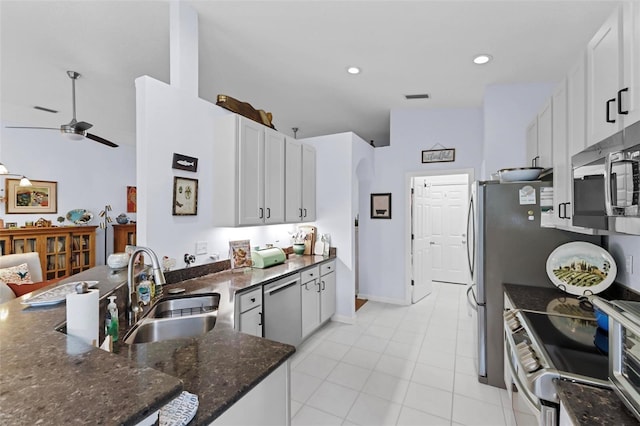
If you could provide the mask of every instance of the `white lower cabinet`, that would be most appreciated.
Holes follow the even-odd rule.
[[[210,425],[241,426],[251,425],[270,426],[287,426],[291,424],[290,390],[290,362],[288,360],[269,375],[215,420]]]
[[[302,318],[302,338],[303,340],[316,330],[321,324],[330,319],[335,314],[336,308],[336,284],[335,261],[331,261],[320,265],[320,266],[306,270],[301,273],[301,296]]]
[[[316,267],[301,273],[301,302],[302,324],[302,338],[303,340],[313,332],[320,324],[320,293],[321,289],[319,279],[319,268]]]
[[[262,287],[247,292],[236,294],[235,318],[239,319],[235,322],[235,328],[244,333],[260,337],[263,337],[263,317],[262,294]]]

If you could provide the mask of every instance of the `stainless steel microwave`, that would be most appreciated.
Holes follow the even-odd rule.
[[[573,181],[573,225],[621,233],[640,235],[640,122],[630,126],[597,144],[593,145],[572,157]]]

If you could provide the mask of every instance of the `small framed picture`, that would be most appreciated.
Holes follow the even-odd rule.
[[[174,177],[173,194],[173,202],[172,213],[174,216],[187,215],[197,215],[198,179],[193,179],[181,177]]]
[[[449,149],[425,150],[422,151],[422,163],[447,162],[451,162],[455,161],[455,148]]]
[[[57,182],[31,180],[32,186],[20,187],[20,179],[6,179],[6,214],[28,214],[57,213]]]
[[[6,223],[5,227],[9,229],[16,228],[18,227],[17,222],[6,222]]]
[[[371,193],[371,219],[391,219],[391,193]]]
[[[198,158],[193,157],[177,153],[173,154],[172,169],[178,169],[193,172],[197,172],[198,162]]]
[[[137,212],[137,187],[135,186],[127,186],[126,201],[127,209],[127,213],[133,213]]]

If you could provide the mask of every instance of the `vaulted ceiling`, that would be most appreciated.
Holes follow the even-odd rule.
[[[379,146],[389,144],[389,113],[392,108],[416,108],[481,107],[484,88],[492,84],[559,81],[618,2],[606,1],[303,1],[184,1],[195,8],[199,16],[199,95],[214,103],[218,94],[226,94],[273,113],[276,128],[292,136],[292,127],[299,127],[298,138],[351,131]],[[135,144],[135,78],[145,74],[169,83],[169,4],[165,1],[0,1],[0,120],[5,124],[56,127],[71,120],[71,84],[65,70],[75,70],[82,75],[77,84],[77,118],[95,124],[91,132],[121,144]],[[477,53],[490,53],[495,60],[480,67],[471,62]],[[429,93],[430,99],[406,100],[404,95]],[[357,77],[346,72],[347,66],[357,65],[363,70]],[[57,115],[32,108],[37,105],[59,111]]]

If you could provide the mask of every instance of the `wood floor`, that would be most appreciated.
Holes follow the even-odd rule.
[[[355,310],[357,311],[369,300],[365,299],[360,299],[356,297],[355,302]]]

